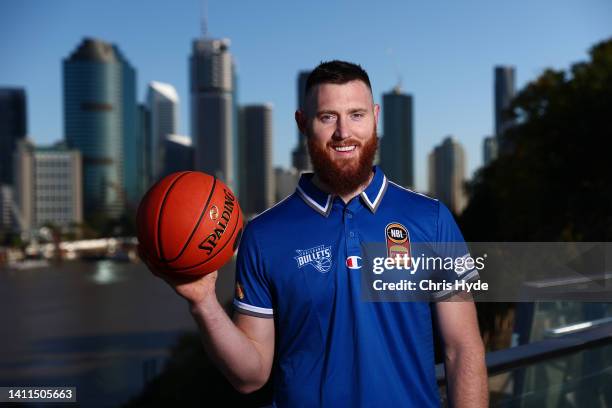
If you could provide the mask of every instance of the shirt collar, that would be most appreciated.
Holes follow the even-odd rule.
[[[330,214],[333,201],[335,196],[324,192],[314,185],[312,182],[313,173],[303,173],[299,181],[296,190],[297,194],[302,198],[307,205],[320,214],[326,217]],[[379,167],[375,165],[373,178],[364,191],[360,193],[360,198],[364,205],[373,213],[375,213],[386,191],[388,183],[387,178]]]

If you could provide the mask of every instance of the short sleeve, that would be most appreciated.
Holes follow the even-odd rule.
[[[442,203],[438,201],[438,212],[436,240],[433,244],[436,255],[442,258],[450,264],[452,261],[452,268],[444,268],[444,270],[438,278],[450,281],[470,281],[477,280],[479,277],[474,260],[471,256],[462,234],[453,216],[447,207]],[[435,298],[446,297],[454,292],[452,291],[442,291],[434,294]]]
[[[237,255],[236,268],[236,274],[235,291],[233,303],[234,309],[239,312],[245,314],[258,317],[269,318],[273,318],[273,308],[270,293],[269,281],[266,275],[262,258],[254,234],[253,229],[246,225]]]

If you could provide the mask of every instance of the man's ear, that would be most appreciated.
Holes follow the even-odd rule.
[[[380,110],[380,106],[379,104],[375,104],[374,106],[374,110],[375,122],[376,127],[378,127],[379,116]]]
[[[302,109],[298,109],[295,113],[295,117],[296,123],[300,132],[304,135],[306,135],[306,125],[307,121],[306,120],[306,116],[303,110]]]

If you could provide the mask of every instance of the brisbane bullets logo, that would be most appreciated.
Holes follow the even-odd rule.
[[[395,222],[387,225],[385,229],[387,253],[387,257],[394,259],[398,256],[404,259],[406,256],[408,260],[408,268],[410,265],[411,256],[410,245],[410,240],[408,230],[400,223]]]
[[[229,224],[235,208],[235,198],[230,191],[224,189],[224,194],[225,194],[222,214],[219,215],[219,211],[215,205],[210,210],[209,215],[212,220],[217,221],[215,228],[211,234],[210,234],[200,243],[199,248],[205,251],[209,256],[212,252],[223,235]]]
[[[318,271],[322,273],[326,273],[330,270],[332,265],[331,246],[320,245],[316,247],[304,250],[296,250],[298,255],[294,257],[299,269],[306,265],[311,265]]]

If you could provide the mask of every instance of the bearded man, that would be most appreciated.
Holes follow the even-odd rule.
[[[235,314],[231,321],[219,304],[215,292],[216,272],[191,282],[178,281],[165,277],[178,293],[188,300],[208,353],[235,388],[245,393],[257,390],[273,377],[273,405],[279,407],[432,407],[440,405],[435,373],[433,336],[435,320],[443,341],[449,398],[454,407],[487,407],[487,375],[473,302],[367,302],[361,298],[360,271],[363,244],[393,239],[397,247],[409,247],[410,242],[458,242],[467,251],[460,232],[448,209],[440,202],[395,185],[373,163],[378,141],[376,134],[380,107],[374,103],[368,75],[359,65],[341,61],[321,63],[309,76],[306,86],[305,107],[294,114],[298,127],[307,138],[314,174],[302,174],[295,193],[249,222],[245,229],[238,253],[236,272]],[[459,279],[470,280],[478,276],[475,270],[457,272]]]

